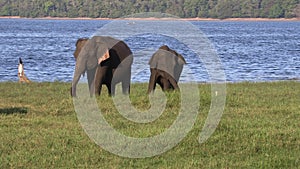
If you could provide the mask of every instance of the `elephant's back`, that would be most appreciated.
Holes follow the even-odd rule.
[[[121,41],[117,42],[112,48],[114,50],[115,50],[120,59],[120,61],[122,61],[129,56],[133,54],[132,53],[130,49],[125,42]]]
[[[94,36],[92,39],[97,43],[99,43],[106,46],[106,47],[115,51],[119,57],[119,58],[122,62],[124,59],[132,54],[132,52],[128,46],[124,41],[120,40],[107,36]]]

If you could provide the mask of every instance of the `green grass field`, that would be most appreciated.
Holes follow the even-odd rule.
[[[225,109],[221,120],[216,130],[210,138],[202,144],[198,144],[198,137],[210,108],[210,85],[199,85],[200,99],[200,110],[194,128],[176,147],[160,155],[147,158],[135,159],[120,157],[104,150],[90,139],[84,131],[77,118],[72,99],[69,95],[70,84],[57,82],[49,83],[40,83],[22,84],[10,82],[0,82],[0,168],[299,168],[300,161],[300,83],[292,81],[286,82],[258,83],[246,83],[227,84],[227,92]],[[103,90],[103,95],[96,98],[105,117],[118,131],[134,137],[148,137],[158,134],[172,124],[177,115],[179,97],[175,91],[167,94],[168,99],[166,110],[158,120],[148,124],[134,124],[123,119],[113,107],[112,99]],[[138,109],[145,110],[150,106],[146,92],[147,84],[133,84],[130,97],[133,103]]]

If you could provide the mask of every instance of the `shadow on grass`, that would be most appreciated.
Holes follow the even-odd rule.
[[[10,108],[0,108],[0,114],[6,114],[4,115],[15,114],[27,114],[28,112],[28,108],[22,107],[14,107]]]

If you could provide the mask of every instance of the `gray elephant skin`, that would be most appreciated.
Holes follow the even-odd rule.
[[[94,94],[99,95],[101,94],[102,83],[107,86],[109,95],[115,95],[115,87],[117,83],[122,83],[122,90],[124,94],[129,94],[130,90],[131,67],[133,60],[132,52],[126,43],[120,40],[111,37],[103,36],[95,36],[90,39],[85,38],[79,39],[76,44],[76,49],[74,55],[76,62],[75,70],[71,90],[71,94],[74,98],[76,95],[76,87],[78,83],[81,76],[87,73],[87,77],[90,94],[92,97]]]
[[[183,56],[175,51],[175,50],[170,49],[167,45],[163,45],[153,54],[149,62],[150,67],[150,71],[151,73],[148,88],[148,93],[150,93],[154,91],[156,86],[156,83],[159,84],[163,91],[172,90],[179,90],[178,82],[182,71],[183,69],[183,65],[187,63],[186,62]]]

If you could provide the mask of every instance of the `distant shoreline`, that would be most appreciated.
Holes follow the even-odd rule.
[[[46,20],[122,20],[120,19],[129,20],[165,20],[169,18],[164,18],[163,19],[157,18],[96,18],[80,17],[76,18],[62,17],[49,17],[33,18],[29,18],[17,16],[0,16],[0,19],[27,19]],[[190,21],[300,21],[300,18],[257,18],[228,18],[224,19],[210,18],[178,18],[179,20]],[[172,18],[170,18],[170,19],[174,19]]]

